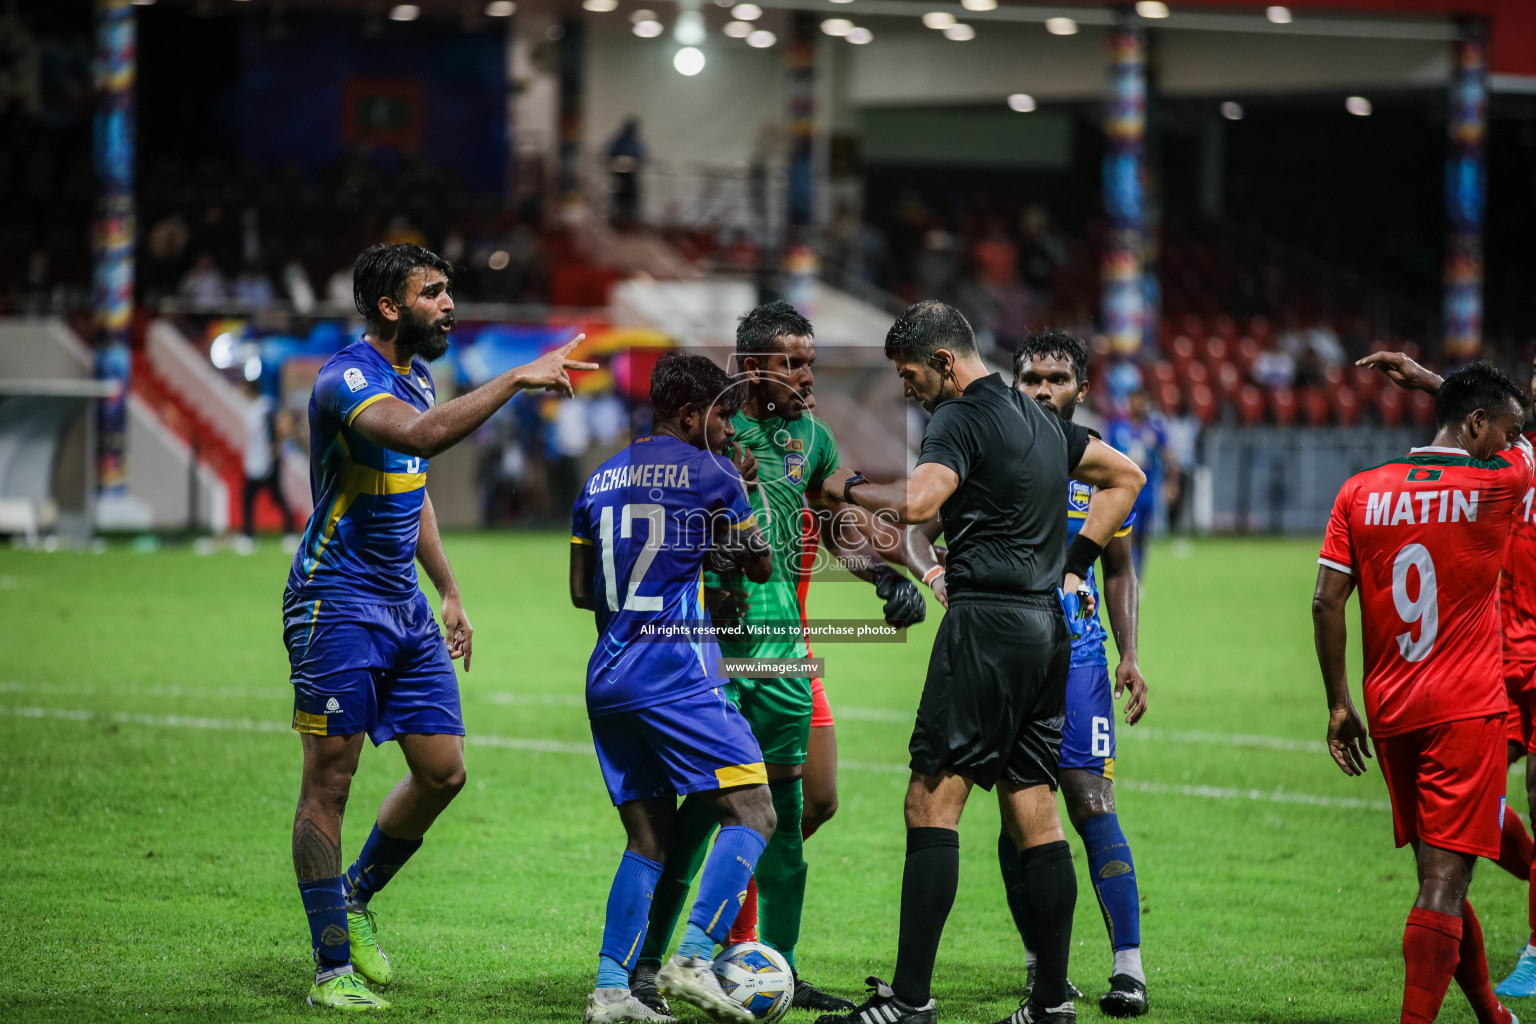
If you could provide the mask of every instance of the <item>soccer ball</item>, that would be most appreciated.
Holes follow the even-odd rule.
[[[791,1005],[795,984],[792,970],[781,954],[769,947],[756,942],[744,942],[727,947],[713,960],[713,970],[725,994],[741,1005],[757,1019],[772,1024],[782,1019]]]

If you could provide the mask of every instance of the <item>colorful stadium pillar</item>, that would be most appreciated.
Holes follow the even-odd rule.
[[[112,395],[102,400],[98,410],[97,483],[102,495],[118,495],[126,491],[127,401],[130,360],[128,346],[133,312],[135,215],[133,190],[135,125],[134,88],[136,69],[136,19],[129,0],[96,0],[98,104],[94,129],[95,168],[99,185],[99,205],[93,240],[93,308],[97,347],[96,376],[115,385]]]
[[[785,52],[787,97],[790,134],[786,176],[786,230],[781,261],[784,298],[806,315],[815,315],[810,307],[818,266],[815,250],[811,243],[815,214],[815,154],[817,107],[816,87],[817,15],[801,10],[792,16],[790,40]]]
[[[1444,269],[1443,323],[1445,356],[1453,362],[1464,362],[1477,357],[1482,343],[1483,281],[1482,237],[1486,191],[1485,146],[1488,104],[1486,31],[1482,21],[1470,20],[1464,23],[1462,35],[1454,44],[1448,122],[1450,150],[1446,168],[1446,198],[1449,228]]]
[[[1125,9],[1109,35],[1111,52],[1105,125],[1106,149],[1103,177],[1104,199],[1109,229],[1102,270],[1102,317],[1104,329],[1114,352],[1123,358],[1137,354],[1143,338],[1145,315],[1142,248],[1145,207],[1143,188],[1143,152],[1146,129],[1146,36],[1135,15]]]

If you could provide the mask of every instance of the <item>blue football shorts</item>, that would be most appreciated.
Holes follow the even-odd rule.
[[[328,599],[301,601],[284,591],[284,641],[289,655],[294,697],[293,729],[315,735],[349,735],[366,730],[375,746],[404,734],[464,734],[459,687],[446,644],[425,595],[418,593],[414,601],[397,605],[334,602]]]
[[[1065,705],[1066,713],[1063,727],[1060,768],[1086,770],[1112,781],[1116,746],[1113,694],[1108,668],[1104,665],[1072,666],[1068,676]]]
[[[768,782],[761,751],[746,719],[717,687],[669,703],[593,717],[590,721],[598,762],[614,806],[640,799],[658,798]]]

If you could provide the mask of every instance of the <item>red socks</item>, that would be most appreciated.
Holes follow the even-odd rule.
[[[1472,1006],[1479,1024],[1509,1024],[1510,1014],[1499,1002],[1494,992],[1488,972],[1481,928],[1470,902],[1464,901],[1462,911],[1462,930],[1458,962],[1454,974],[1455,979]]]
[[[746,898],[729,933],[726,945],[732,945],[743,942],[757,942],[758,904],[758,892],[754,876],[749,882],[746,892]]]
[[[1406,972],[1401,1024],[1432,1024],[1439,1010],[1459,960],[1463,929],[1462,919],[1416,907],[1410,911],[1405,927],[1403,944]]]
[[[1519,815],[1506,807],[1503,817],[1500,851],[1497,861],[1500,867],[1519,879],[1528,879],[1532,871],[1533,853],[1533,841]],[[1536,929],[1535,921],[1532,929]]]

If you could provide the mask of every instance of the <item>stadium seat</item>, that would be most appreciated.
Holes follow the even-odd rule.
[[[1236,341],[1238,335],[1237,326],[1233,318],[1226,314],[1220,314],[1213,319],[1211,329],[1215,334],[1230,344]]]
[[[1340,425],[1352,426],[1358,423],[1360,416],[1360,402],[1353,390],[1348,385],[1341,385],[1334,390],[1332,400],[1337,420]]]
[[[1380,371],[1367,367],[1351,367],[1345,376],[1346,381],[1362,403],[1374,403],[1381,390],[1381,385],[1384,379]]]
[[[1169,352],[1172,363],[1181,375],[1185,373],[1189,365],[1195,361],[1196,355],[1195,344],[1188,335],[1182,334],[1175,337],[1171,344]]]
[[[1184,377],[1191,385],[1210,385],[1210,374],[1207,368],[1203,363],[1191,362],[1184,369]]]
[[[1213,370],[1220,364],[1226,361],[1228,357],[1228,346],[1226,341],[1221,337],[1213,335],[1207,338],[1204,344],[1202,354],[1204,360]]]
[[[1329,419],[1330,411],[1329,394],[1323,390],[1318,388],[1308,388],[1301,391],[1300,402],[1302,414],[1305,421],[1309,426],[1318,427],[1326,425]]]
[[[1414,425],[1424,427],[1432,426],[1435,421],[1435,397],[1429,393],[1415,390],[1407,393],[1405,397],[1405,408],[1408,414],[1407,420]]]
[[[1258,342],[1250,336],[1244,336],[1233,346],[1232,357],[1245,377],[1251,375],[1253,367],[1261,351]]]
[[[1259,342],[1262,349],[1273,334],[1273,328],[1268,318],[1261,316],[1254,316],[1249,320],[1247,334]]]
[[[1258,388],[1252,385],[1243,385],[1238,393],[1237,402],[1240,418],[1244,426],[1257,426],[1263,422],[1265,415],[1265,406],[1263,394]]]
[[[1174,416],[1179,413],[1182,397],[1177,384],[1169,382],[1160,385],[1158,389],[1158,399],[1161,410],[1167,416]]]
[[[1378,397],[1376,407],[1382,426],[1395,427],[1402,425],[1404,418],[1404,404],[1401,390],[1395,387],[1382,389]]]
[[[1166,361],[1159,360],[1151,365],[1150,372],[1150,378],[1159,387],[1170,384],[1177,385],[1178,375],[1172,364]]]
[[[1236,402],[1239,391],[1244,387],[1244,376],[1235,364],[1229,362],[1222,362],[1215,366],[1214,382],[1217,393],[1223,401]]]
[[[1272,390],[1269,397],[1271,410],[1276,424],[1282,426],[1292,426],[1296,421],[1298,409],[1296,396],[1294,391],[1284,388]]]
[[[1203,319],[1197,313],[1187,313],[1181,320],[1180,326],[1183,333],[1191,337],[1198,337],[1205,336],[1206,332]]]
[[[1218,404],[1215,396],[1210,387],[1203,383],[1198,383],[1191,387],[1189,393],[1189,402],[1191,411],[1201,424],[1208,425],[1215,420],[1218,410]]]

